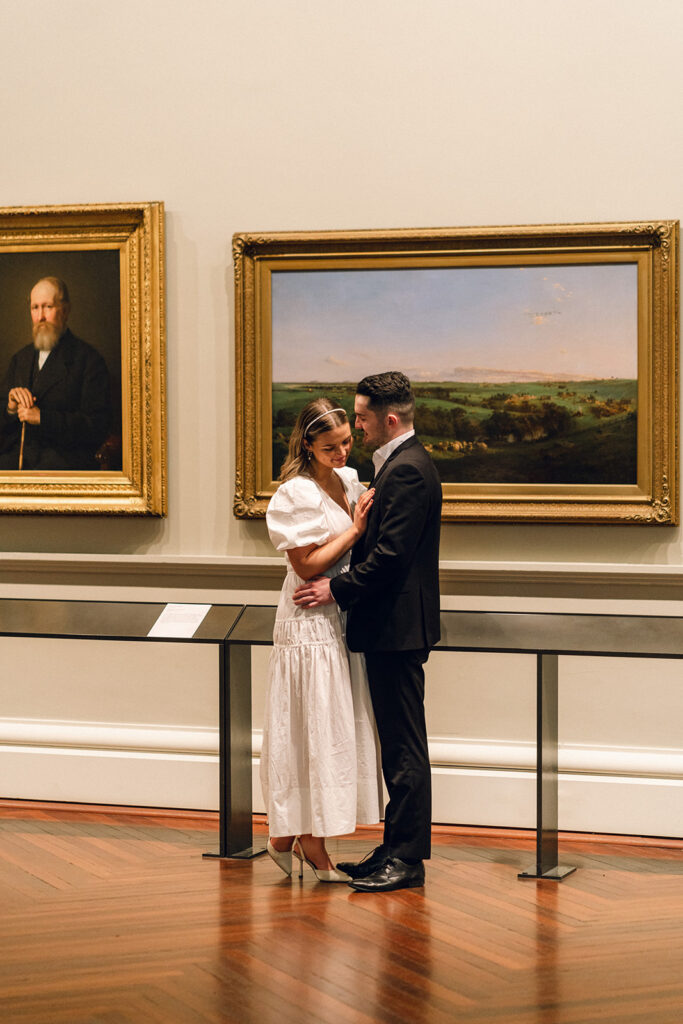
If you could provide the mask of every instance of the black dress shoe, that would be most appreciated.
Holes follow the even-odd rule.
[[[420,887],[425,885],[425,875],[423,861],[411,866],[397,858],[387,858],[381,866],[373,873],[362,878],[352,879],[348,884],[354,889],[361,892],[380,892],[391,891],[403,888]]]
[[[364,878],[378,870],[385,861],[387,859],[382,847],[378,847],[365,856],[360,862],[341,862],[336,865],[337,869],[346,873],[353,879],[360,878]]]

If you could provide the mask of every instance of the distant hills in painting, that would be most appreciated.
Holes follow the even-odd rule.
[[[416,396],[416,431],[431,454],[443,483],[484,484],[514,484],[629,485],[637,482],[637,380],[617,378],[568,378],[529,371],[508,371],[471,367],[453,369],[451,380],[412,381]],[[300,409],[309,401],[324,394],[346,409],[352,424],[355,382],[273,382],[273,473],[276,478],[287,451],[289,435]],[[371,452],[357,438],[349,463],[357,468],[361,479],[368,479],[371,472]]]
[[[508,370],[485,367],[468,366],[470,367],[456,367],[449,371],[445,371],[441,374],[431,374],[432,382],[483,383],[521,383],[525,382],[548,383],[572,381],[583,381],[595,379],[589,376],[585,376],[557,373],[546,373],[534,370]]]

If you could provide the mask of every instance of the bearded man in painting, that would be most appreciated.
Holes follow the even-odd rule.
[[[3,385],[4,406],[0,426],[0,469],[49,470],[91,470],[99,468],[94,454],[107,436],[111,418],[110,379],[104,359],[93,347],[72,334],[66,324],[71,309],[67,285],[57,277],[44,277],[35,284],[30,296],[33,341],[22,348],[12,357]]]

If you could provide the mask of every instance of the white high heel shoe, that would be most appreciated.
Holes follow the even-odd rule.
[[[303,872],[304,862],[310,867],[315,875],[317,880],[323,882],[334,882],[343,883],[351,881],[350,876],[335,869],[321,869],[316,867],[305,855],[299,837],[294,840],[292,851],[299,861],[299,879],[303,878]]]
[[[279,851],[274,848],[269,837],[267,842],[266,851],[272,859],[277,865],[287,876],[291,876],[293,867],[292,862],[292,849],[285,851]]]

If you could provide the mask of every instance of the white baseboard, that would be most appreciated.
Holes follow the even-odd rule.
[[[203,809],[218,808],[218,734],[215,730],[10,719],[0,719],[0,795],[6,798]],[[683,750],[568,747],[562,748],[559,790],[559,821],[561,829],[635,835],[656,835],[683,838]],[[536,790],[534,744],[465,740],[437,736],[430,741],[433,764],[433,820],[438,823],[531,828],[535,825]],[[258,757],[253,758],[254,811],[265,810],[258,780]],[[254,733],[254,753],[260,751],[260,734]]]
[[[3,798],[154,807],[183,808],[213,810],[218,808],[218,758],[214,755],[184,755],[176,753],[95,750],[80,748],[33,747],[0,745],[0,794]]]

